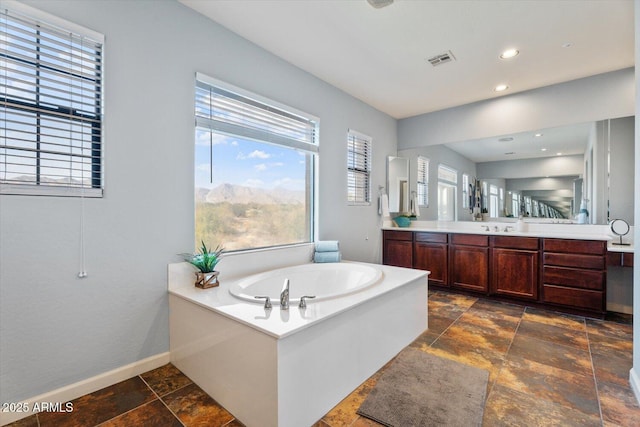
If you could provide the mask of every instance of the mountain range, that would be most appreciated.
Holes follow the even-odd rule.
[[[305,204],[305,192],[301,191],[289,190],[279,187],[272,189],[265,189],[224,183],[211,189],[203,188],[196,188],[196,202],[215,203],[220,203],[224,202],[245,204],[249,203],[264,204]]]

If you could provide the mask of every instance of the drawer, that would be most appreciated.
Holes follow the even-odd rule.
[[[522,237],[500,236],[492,236],[492,246],[496,247],[512,249],[533,250],[538,250],[539,242],[539,238]]]
[[[452,244],[462,245],[477,246],[488,246],[488,241],[489,237],[485,235],[456,234],[451,234],[450,240]]]
[[[384,238],[384,239],[395,240],[412,241],[413,239],[413,232],[409,231],[402,231],[384,230],[383,234]]]
[[[597,271],[574,269],[569,268],[544,266],[543,273],[543,285],[561,285],[576,288],[599,290],[604,290],[604,285],[606,282],[606,274],[602,271]]]
[[[543,264],[548,265],[582,268],[586,269],[605,270],[606,268],[606,258],[602,256],[552,253],[545,252],[543,256]]]
[[[419,232],[415,232],[415,241],[420,242],[446,243],[447,243],[448,239],[448,235],[445,233],[437,233]]]
[[[544,302],[562,305],[579,309],[583,309],[600,312],[604,312],[605,301],[603,292],[601,291],[567,288],[559,286],[548,285],[544,285],[542,298]]]
[[[551,239],[545,238],[543,241],[543,250],[546,252],[556,252],[576,254],[604,255],[606,251],[606,242],[604,241],[585,240],[565,239]]]

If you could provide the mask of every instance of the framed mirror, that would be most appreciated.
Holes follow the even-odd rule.
[[[404,213],[408,212],[410,208],[409,185],[409,159],[390,155],[387,159],[387,182],[389,205],[389,213]]]

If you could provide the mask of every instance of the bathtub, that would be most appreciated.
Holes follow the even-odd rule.
[[[350,263],[323,263],[319,264],[307,264],[277,269],[253,275],[233,283],[229,288],[229,292],[237,298],[254,303],[262,303],[262,301],[256,300],[254,296],[269,296],[273,304],[280,304],[279,297],[285,280],[289,280],[290,300],[292,304],[298,302],[302,296],[314,296],[316,302],[332,298],[342,297],[362,290],[373,285],[381,279],[382,273],[380,268],[362,264]]]
[[[283,268],[277,265],[268,272],[255,272],[245,277],[236,276],[223,279],[219,287],[205,290],[194,288],[192,268],[186,263],[170,264],[169,270],[170,338],[170,358],[171,362],[248,427],[299,427],[312,425],[411,342],[427,328],[427,272],[381,265],[343,262],[331,265],[306,264]],[[300,296],[295,291],[317,293],[320,300],[308,300],[306,310],[292,304],[288,310],[281,310],[277,303],[284,276],[290,279],[290,289],[294,300]],[[272,281],[275,287],[272,310],[265,309],[262,302],[255,302],[253,296],[266,290],[257,287],[259,283]],[[329,284],[329,277],[341,278],[360,277],[338,291],[329,285],[326,292],[321,287]],[[303,289],[303,279],[315,277],[316,290]],[[255,266],[248,261],[237,264]]]

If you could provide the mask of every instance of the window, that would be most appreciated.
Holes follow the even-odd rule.
[[[447,221],[456,221],[456,203],[457,177],[457,171],[445,165],[438,165],[438,220]]]
[[[419,206],[429,207],[428,201],[429,197],[428,187],[429,177],[429,159],[419,156],[417,159],[417,197]]]
[[[103,179],[103,131],[102,60],[103,36],[88,30],[25,6],[15,4],[15,9],[0,11],[0,194],[32,194],[69,196],[78,195],[98,197],[102,195]]]
[[[498,187],[493,184],[489,186],[490,195],[489,196],[490,203],[489,204],[489,216],[493,218],[499,217],[498,216],[499,211],[498,202]]]
[[[196,122],[195,141],[195,243],[197,248],[202,240],[211,247],[221,244],[228,251],[312,242],[315,234],[314,221],[315,172],[318,154],[318,119],[306,114],[198,73],[196,79],[195,110]]]
[[[472,203],[470,200],[470,192],[469,175],[467,174],[463,174],[462,177],[462,192],[463,208],[470,208],[472,207]]]
[[[372,156],[372,139],[368,136],[349,129],[347,140],[347,195],[348,203],[352,205],[370,204],[371,197],[370,184],[370,179]]]

